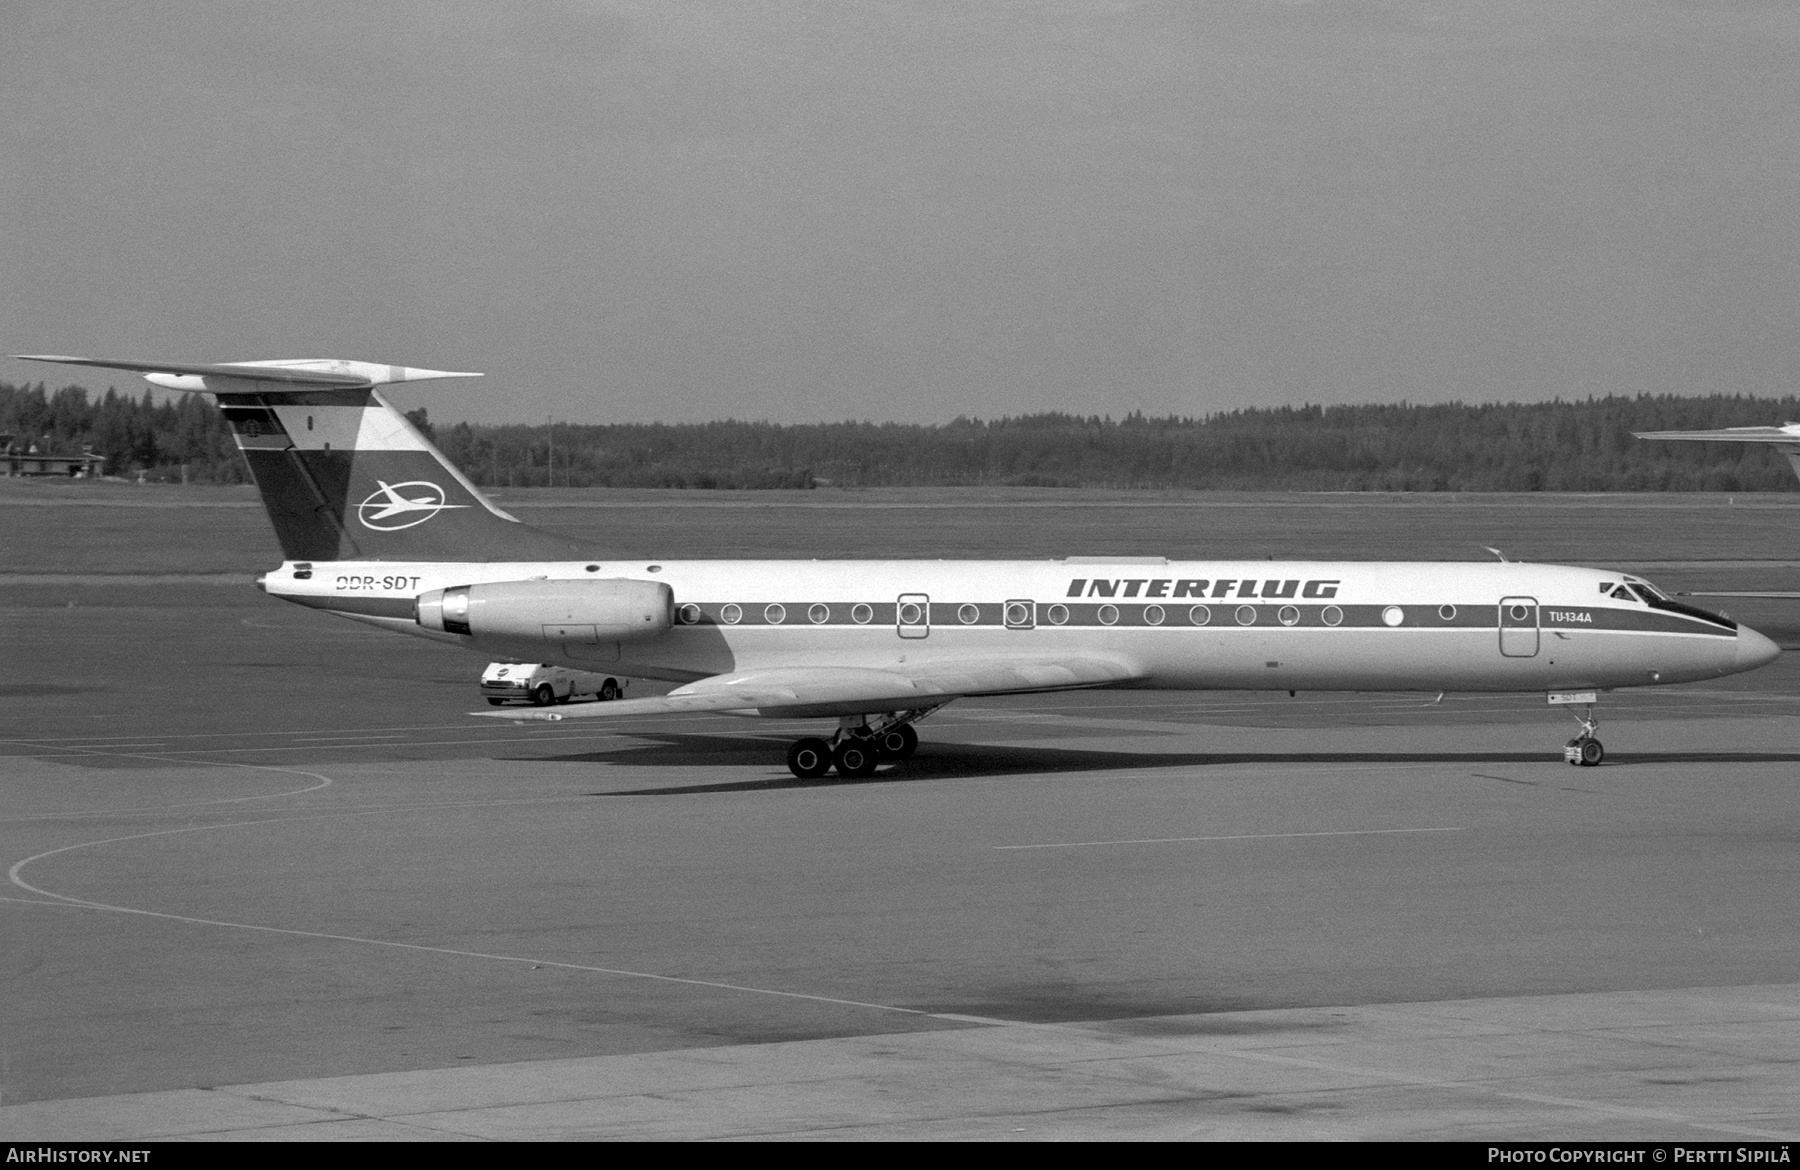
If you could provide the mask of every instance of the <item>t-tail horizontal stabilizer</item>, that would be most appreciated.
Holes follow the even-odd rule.
[[[47,355],[18,355],[21,359],[134,371],[161,388],[215,395],[258,488],[288,560],[529,561],[584,559],[590,550],[523,524],[493,505],[423,434],[381,396],[378,385],[482,375],[335,359],[296,359],[232,363],[164,363]]]
[[[441,371],[338,359],[286,359],[233,363],[163,363],[55,355],[12,355],[24,360],[127,370],[143,374],[149,383],[171,389],[201,392],[217,392],[225,388],[207,384],[206,379],[284,384],[296,387],[362,388],[402,382],[481,377],[481,373]]]

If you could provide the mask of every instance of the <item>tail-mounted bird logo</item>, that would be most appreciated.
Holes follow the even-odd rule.
[[[409,528],[425,522],[443,510],[469,507],[447,503],[445,491],[438,485],[429,481],[410,481],[392,485],[378,480],[378,489],[357,506],[358,518],[364,527],[380,531],[394,531]]]

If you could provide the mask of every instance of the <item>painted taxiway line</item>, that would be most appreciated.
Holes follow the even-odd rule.
[[[403,733],[374,733],[362,734],[349,733],[345,734],[320,734],[296,735],[291,742],[299,744],[327,744],[345,741],[367,741],[400,739]]]
[[[454,723],[442,724],[369,726],[348,728],[342,733],[333,733],[320,728],[299,728],[275,731],[242,731],[158,734],[159,739],[175,741],[269,737],[356,735],[385,733],[414,734],[441,731],[468,731],[485,726],[470,724],[465,719]],[[0,744],[31,746],[54,746],[65,743],[89,744],[101,747],[116,740],[136,740],[144,738],[142,732],[128,735],[42,736],[16,736],[0,740]],[[687,713],[672,713],[679,717],[692,717]],[[640,718],[662,718],[655,715],[645,715]]]
[[[226,829],[264,826],[394,811],[392,806],[281,816],[159,830],[70,844],[41,852],[15,862],[6,873],[11,884],[36,898],[7,900],[19,902],[48,900],[50,904],[196,925],[463,958],[483,960],[705,988],[933,1019],[935,1014],[925,1010],[823,995],[625,969],[572,963],[542,957],[510,955],[368,937],[197,917],[105,903],[54,892],[31,884],[22,877],[23,871],[35,862],[79,850],[134,841]],[[542,798],[538,800],[463,802],[471,805],[546,803],[589,799],[585,796]],[[317,773],[301,772],[318,779],[320,784],[278,795],[295,795],[332,785],[332,779]],[[228,763],[222,766],[268,771],[299,771]],[[967,1019],[943,1017],[949,1023],[968,1023]],[[443,804],[413,806],[439,811]]]
[[[214,747],[169,749],[159,757],[72,745],[15,745],[37,748],[33,750],[11,753],[20,757],[54,760],[61,754],[77,754],[163,760],[169,763],[181,764],[214,762],[221,766],[241,766],[228,761],[208,761],[200,757],[208,755],[268,753],[300,751],[328,751],[422,747],[436,747],[545,742],[570,742],[616,738],[630,734],[616,731],[569,734],[565,731],[561,735],[512,736],[454,740],[450,739],[334,743],[330,742],[294,742],[246,747]],[[542,729],[546,732],[556,730],[553,724]]]
[[[567,962],[539,956],[520,956],[344,934],[190,916],[94,901],[39,888],[23,879],[22,870],[37,861],[81,849],[198,832],[289,823],[357,814],[346,811],[322,814],[282,817],[160,830],[66,845],[21,859],[8,870],[10,883],[26,892],[63,906],[209,927],[343,943],[420,953],[635,979],[820,1003],[829,1005],[928,1018],[935,1017],[930,1011],[818,994],[757,987],[726,982]]]
[[[1140,839],[1123,839],[1069,842],[998,845],[990,847],[998,851],[1011,851],[1109,846],[1240,841],[1434,833],[1451,833],[1467,831],[1462,827],[1423,827],[1357,830],[1248,834]]]

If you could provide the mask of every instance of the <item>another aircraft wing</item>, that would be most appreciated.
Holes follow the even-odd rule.
[[[1782,426],[1760,426],[1697,431],[1634,432],[1636,438],[1648,440],[1698,441],[1771,444],[1788,460],[1796,475],[1800,477],[1800,423],[1789,423]]]
[[[1682,591],[1679,596],[1716,597],[1787,600],[1800,600],[1800,591]]]
[[[1785,443],[1800,446],[1800,424],[1790,424],[1781,427],[1762,426],[1693,431],[1635,432],[1634,437],[1647,440],[1702,441],[1756,443]]]
[[[1144,676],[1146,671],[1122,658],[1099,656],[994,658],[878,668],[822,667],[788,667],[715,676],[682,686],[666,696],[580,705],[560,710],[524,710],[473,712],[479,716],[520,721],[558,721],[574,718],[620,718],[645,715],[708,711],[796,718],[874,713],[938,705],[959,697],[1081,689],[1125,683]]]

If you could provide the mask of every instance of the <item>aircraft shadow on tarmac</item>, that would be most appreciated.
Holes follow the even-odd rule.
[[[1474,766],[1561,761],[1552,750],[1503,752],[1135,752],[961,743],[927,742],[912,759],[900,764],[886,764],[867,780],[846,781],[833,774],[815,781],[802,781],[785,774],[769,778],[655,787],[592,793],[597,796],[626,796],[721,793],[824,786],[833,783],[908,782],[1030,774],[1096,772],[1250,764],[1402,764],[1433,763]],[[531,758],[540,761],[629,765],[633,767],[779,766],[779,754],[788,740],[763,737],[642,733],[632,736],[641,742],[626,748]],[[1800,762],[1800,752],[1697,751],[1675,752],[1609,753],[1606,766],[1662,763],[1695,764]]]

